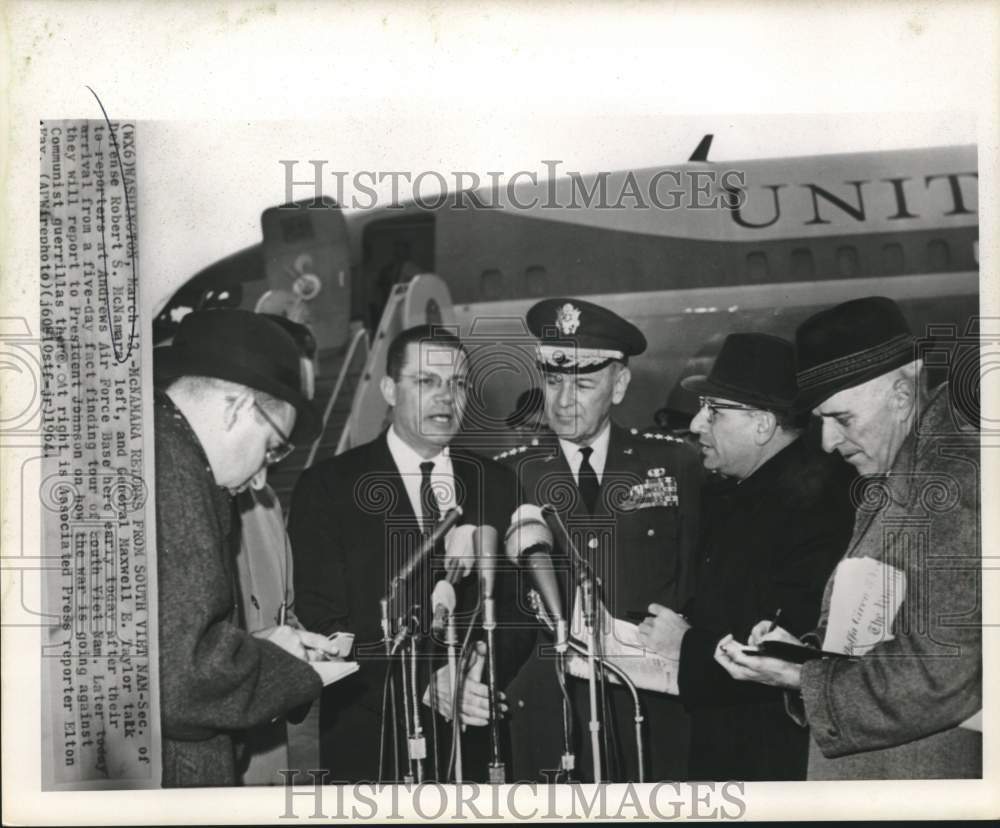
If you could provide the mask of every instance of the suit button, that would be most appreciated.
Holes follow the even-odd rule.
[[[647,530],[647,536],[652,537],[655,535],[655,530],[651,528]]]

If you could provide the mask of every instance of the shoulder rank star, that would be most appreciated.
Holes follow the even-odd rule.
[[[525,444],[504,451],[496,455],[494,455],[493,460],[497,461],[511,457],[528,451],[529,446]],[[532,446],[537,446],[539,441],[535,437],[532,442]]]
[[[570,303],[566,303],[562,307],[558,309],[556,319],[556,326],[560,332],[565,336],[570,336],[576,333],[579,327],[580,321],[580,311]]]
[[[684,442],[682,439],[662,432],[644,432],[641,436],[646,439],[664,441],[680,444]]]

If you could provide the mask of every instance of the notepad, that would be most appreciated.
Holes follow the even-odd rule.
[[[608,661],[623,671],[638,688],[678,696],[678,661],[648,651],[640,643],[637,625],[611,616],[601,601],[597,601],[597,616],[602,619],[601,628],[604,632],[599,641],[600,654]],[[576,641],[586,646],[585,634],[578,589],[574,604],[574,611],[570,633]],[[574,652],[568,662],[567,671],[575,677],[589,680],[590,672],[587,659]],[[605,674],[612,683],[622,683],[609,669]]]
[[[358,671],[360,665],[355,661],[331,660],[321,661],[310,662],[310,666],[319,674],[324,686],[328,686]]]
[[[842,653],[829,651],[780,641],[769,640],[761,642],[756,648],[743,648],[743,653],[749,655],[775,658],[795,664],[802,664],[808,661],[823,658],[838,658],[843,659],[853,657]]]

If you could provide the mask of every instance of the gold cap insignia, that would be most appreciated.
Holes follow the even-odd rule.
[[[580,321],[580,311],[570,303],[566,303],[562,307],[558,309],[556,319],[556,326],[562,335],[569,336],[575,334],[579,327]]]

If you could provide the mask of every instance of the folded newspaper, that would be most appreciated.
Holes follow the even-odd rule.
[[[906,594],[906,573],[871,557],[844,558],[836,567],[825,636],[822,649],[854,656],[863,656],[879,643],[891,641],[894,637],[891,631],[893,623]],[[982,712],[981,710],[958,726],[982,732]]]
[[[638,688],[678,696],[678,661],[650,652],[643,647],[639,640],[637,625],[612,617],[601,601],[597,601],[597,616],[600,620],[599,629],[603,632],[598,641],[599,655],[623,671]],[[586,647],[586,632],[582,620],[580,593],[577,589],[570,635],[579,643]],[[590,679],[589,665],[586,658],[574,652],[570,657],[567,667],[569,673],[577,678]],[[622,683],[609,669],[605,674],[612,683]]]

